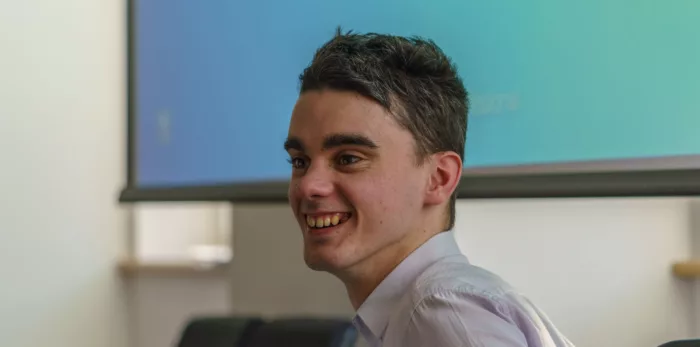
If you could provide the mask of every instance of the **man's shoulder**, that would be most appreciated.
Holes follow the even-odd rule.
[[[480,267],[470,264],[464,255],[453,255],[442,258],[429,266],[407,287],[397,309],[393,312],[387,332],[391,346],[405,344],[404,336],[406,332],[411,331],[433,337],[449,327],[460,327],[460,339],[477,338],[479,336],[470,336],[462,330],[487,325],[500,330],[495,324],[505,325],[514,328],[507,302],[512,288],[498,276]],[[446,335],[453,335],[453,331]],[[418,325],[415,329],[409,328]],[[517,332],[512,336],[518,336]]]
[[[454,255],[441,259],[427,267],[415,280],[413,284],[406,293],[413,305],[417,305],[421,300],[431,296],[449,293],[459,293],[465,296],[488,300],[499,301],[514,293],[514,288],[499,276],[481,267],[471,264],[464,255]]]
[[[421,273],[407,290],[401,301],[401,306],[394,314],[396,329],[404,331],[411,321],[415,320],[425,322],[437,320],[434,324],[445,325],[453,324],[464,327],[466,323],[479,326],[486,330],[493,329],[501,332],[506,330],[513,329],[515,336],[521,336],[534,346],[574,346],[557,329],[547,316],[516,289],[495,273],[472,264],[462,254],[443,258],[432,264]],[[448,323],[443,323],[447,319],[459,320]]]

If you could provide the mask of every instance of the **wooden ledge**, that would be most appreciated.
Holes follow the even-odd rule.
[[[694,259],[696,260],[691,260],[673,263],[672,268],[672,272],[676,277],[688,279],[693,279],[700,278],[700,259]]]
[[[117,266],[120,275],[124,277],[134,277],[138,275],[153,276],[160,276],[181,277],[207,275],[222,275],[227,273],[228,264],[223,264],[211,266],[205,266],[199,263],[182,261],[184,262],[153,263],[141,262],[137,260],[129,259],[120,262]]]

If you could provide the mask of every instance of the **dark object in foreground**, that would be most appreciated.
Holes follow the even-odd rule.
[[[349,347],[354,346],[357,339],[357,333],[353,325],[348,321],[336,319],[312,318],[284,318],[268,321],[255,317],[198,317],[191,320],[183,330],[177,347],[338,347]]]

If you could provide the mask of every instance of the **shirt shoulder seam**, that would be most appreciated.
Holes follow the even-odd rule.
[[[449,289],[441,288],[434,289],[423,294],[420,298],[411,308],[409,318],[399,341],[403,345],[403,340],[407,334],[406,332],[414,318],[418,308],[420,306],[429,298],[439,295],[452,294],[464,294],[482,296],[492,302],[493,302],[498,311],[512,319],[511,315],[512,313],[508,307],[508,305],[504,305],[503,300],[503,295],[498,295],[482,290],[478,292],[474,291],[474,287],[470,285],[464,285]]]

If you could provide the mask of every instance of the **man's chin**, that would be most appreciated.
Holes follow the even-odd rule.
[[[337,264],[337,259],[331,259],[320,254],[312,254],[306,253],[304,257],[305,262],[308,268],[315,271],[319,271],[332,273],[336,273],[341,268],[340,264]]]
[[[307,266],[310,270],[322,272],[330,272],[330,266],[329,268],[326,264],[318,262],[306,262]]]
[[[317,256],[305,256],[305,262],[308,268],[315,271],[322,271],[329,272],[332,267],[324,260]]]

